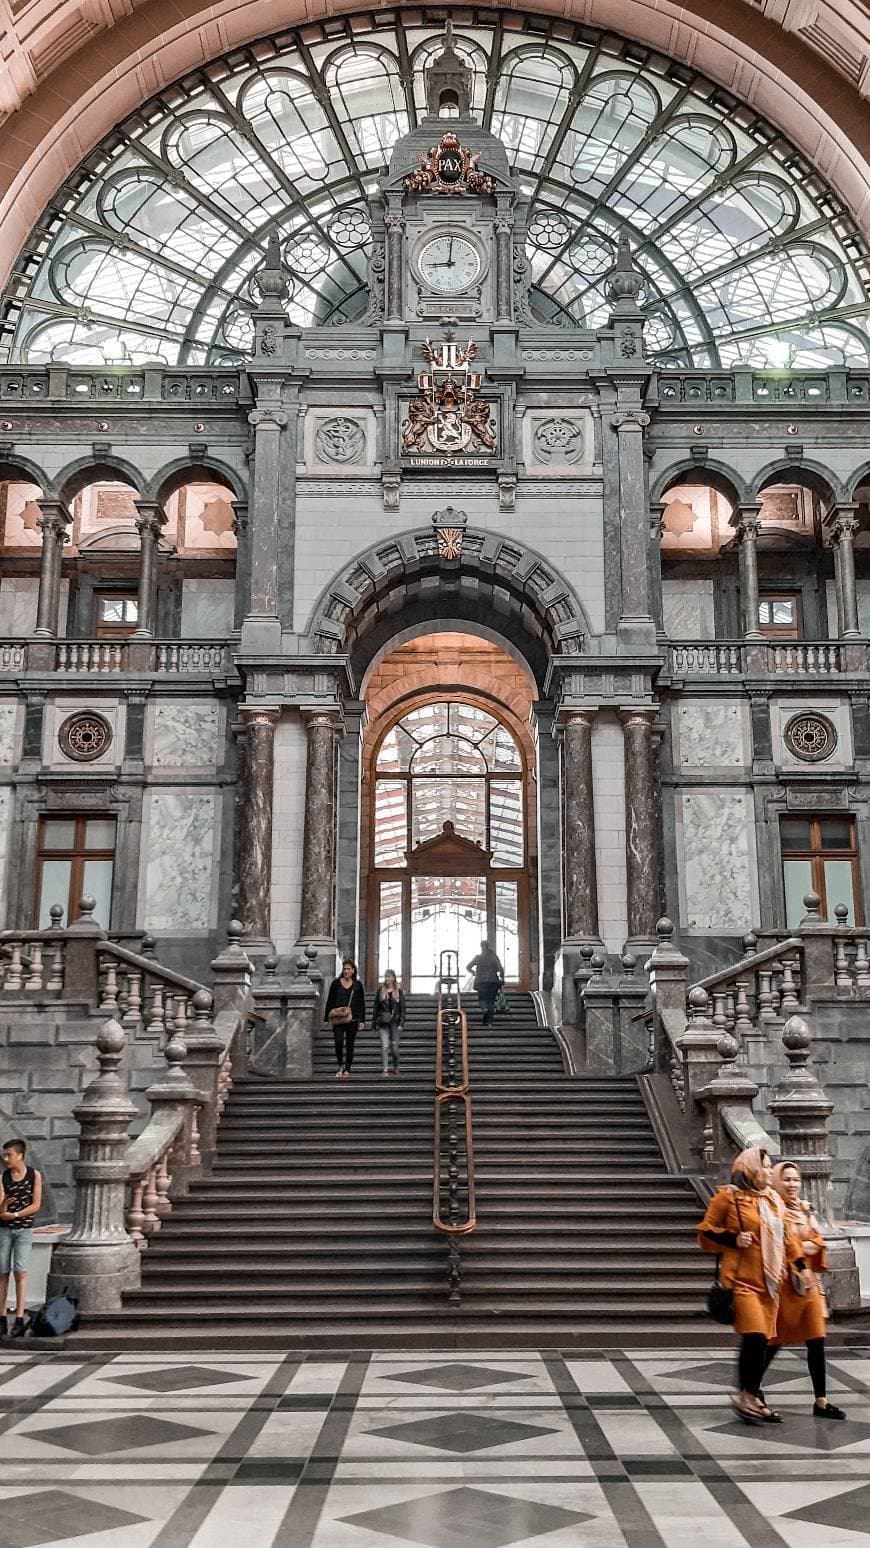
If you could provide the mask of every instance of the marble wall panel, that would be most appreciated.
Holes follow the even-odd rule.
[[[152,753],[153,767],[214,767],[218,759],[218,742],[219,706],[215,703],[200,699],[195,700],[165,699],[157,702],[154,711]]]
[[[216,826],[217,791],[206,787],[156,787],[147,792],[144,831],[145,878],[144,883],[143,925],[147,930],[205,931],[210,925]]]
[[[7,865],[13,796],[12,786],[0,786],[0,926],[4,926],[6,922],[7,892]]]
[[[16,727],[18,711],[17,703],[10,701],[0,702],[0,764],[11,765],[16,761]]]
[[[863,637],[870,638],[870,580],[858,578],[856,584],[858,619],[859,629]],[[838,637],[838,621],[835,584],[833,580],[828,580],[825,585],[825,592],[827,615],[827,638],[833,640]]]
[[[725,787],[695,787],[677,792],[677,847],[682,925],[689,930],[745,934],[759,919],[754,820],[751,791]]]
[[[678,767],[698,769],[746,767],[750,761],[745,706],[741,701],[733,699],[681,699],[676,706],[676,742]]]
[[[663,620],[666,633],[671,640],[711,640],[715,638],[713,595],[713,579],[665,578],[662,582],[663,608]]]
[[[36,577],[7,577],[0,580],[0,634],[7,636],[29,636],[36,627],[38,591],[39,583]]]
[[[235,580],[228,578],[191,578],[182,582],[181,637],[187,639],[222,639],[233,630]]]

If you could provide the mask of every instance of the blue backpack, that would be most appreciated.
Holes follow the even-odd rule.
[[[66,1294],[49,1299],[36,1313],[31,1324],[32,1336],[39,1338],[48,1338],[61,1337],[75,1329],[78,1324],[78,1301]]]

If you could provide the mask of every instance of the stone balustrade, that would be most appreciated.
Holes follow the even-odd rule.
[[[679,641],[668,646],[668,670],[672,679],[683,680],[746,676],[780,678],[816,678],[858,673],[867,669],[867,645],[863,642],[852,642],[847,646],[838,641]]]
[[[224,640],[87,640],[10,640],[0,641],[0,673],[20,677],[23,672],[97,675],[125,673],[215,677],[233,671],[232,652]]]

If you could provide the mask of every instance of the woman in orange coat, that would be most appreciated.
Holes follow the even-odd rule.
[[[698,1229],[698,1240],[702,1250],[720,1255],[720,1282],[734,1291],[734,1331],[741,1336],[738,1363],[739,1390],[730,1396],[732,1405],[744,1421],[778,1423],[782,1418],[759,1397],[770,1342],[775,1336],[778,1304],[782,1282],[788,1265],[804,1265],[801,1247],[786,1223],[784,1202],[771,1186],[772,1168],[768,1153],[757,1146],[740,1152],[732,1164],[732,1184],[717,1190]]]
[[[824,1238],[808,1204],[800,1198],[801,1174],[796,1164],[786,1162],[775,1167],[772,1176],[773,1186],[784,1202],[787,1223],[799,1243],[808,1265],[801,1276],[803,1283],[802,1294],[794,1289],[790,1273],[785,1272],[780,1294],[775,1338],[769,1346],[766,1357],[768,1366],[780,1347],[804,1344],[815,1397],[813,1412],[816,1417],[835,1420],[845,1419],[845,1411],[827,1401],[825,1356],[826,1310],[822,1289],[816,1276],[827,1268],[827,1259]]]

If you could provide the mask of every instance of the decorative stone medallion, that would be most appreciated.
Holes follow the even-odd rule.
[[[365,461],[366,438],[364,429],[360,422],[344,416],[326,419],[318,426],[315,438],[316,454],[318,461],[342,464],[359,464]]]
[[[555,417],[539,421],[534,430],[532,441],[535,460],[540,463],[576,464],[582,460],[584,452],[583,426],[567,418]]]
[[[86,762],[97,760],[109,747],[113,738],[111,724],[99,713],[92,711],[79,711],[68,716],[62,723],[58,732],[58,740],[62,752],[73,761]]]
[[[796,713],[786,724],[783,734],[786,746],[796,758],[810,762],[822,761],[830,757],[836,749],[838,739],[836,727],[830,719],[818,711]]]

